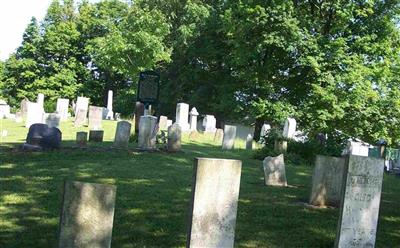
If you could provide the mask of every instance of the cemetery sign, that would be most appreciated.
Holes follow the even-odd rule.
[[[157,104],[159,96],[159,84],[160,76],[157,72],[153,71],[144,71],[139,74],[138,91],[138,101],[146,105]]]

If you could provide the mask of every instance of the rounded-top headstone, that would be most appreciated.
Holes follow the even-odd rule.
[[[127,121],[119,121],[117,124],[117,125],[114,142],[114,146],[121,147],[127,147],[128,145],[131,132],[131,123]]]
[[[182,128],[176,123],[174,124],[168,128],[168,143],[167,145],[168,151],[172,152],[176,152],[181,150],[181,140]]]
[[[54,127],[50,128],[45,124],[34,124],[30,126],[26,141],[28,144],[33,145],[39,146],[45,149],[55,149],[60,147],[61,145],[62,135],[61,131],[57,128]]]

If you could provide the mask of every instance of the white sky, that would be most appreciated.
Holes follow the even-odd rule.
[[[25,29],[31,20],[32,16],[36,17],[38,21],[41,21],[44,17],[46,13],[47,9],[51,2],[51,0],[0,0],[0,60],[4,60],[8,58],[10,54],[14,52],[17,47],[21,44],[22,40],[22,36]]]

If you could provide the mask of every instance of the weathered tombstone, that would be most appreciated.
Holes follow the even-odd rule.
[[[363,156],[367,157],[369,154],[369,145],[365,143],[361,142],[357,142],[349,140],[347,143],[347,146],[345,150],[342,155],[352,155]]]
[[[109,185],[71,181],[65,181],[64,186],[63,201],[60,219],[58,248],[87,248],[91,247],[102,248],[111,248],[111,243],[116,193],[116,186]]]
[[[292,139],[295,136],[296,128],[297,123],[295,119],[291,118],[287,118],[287,119],[285,123],[283,133],[283,137]]]
[[[178,103],[176,109],[176,123],[181,126],[182,130],[182,131],[186,131],[190,130],[190,126],[188,122],[189,112],[189,105],[185,103]]]
[[[127,147],[129,143],[129,140],[131,132],[131,123],[127,121],[121,121],[117,123],[117,125],[114,142],[114,146],[119,147]]]
[[[182,131],[180,125],[179,125],[176,123],[174,124],[168,128],[168,137],[167,150],[170,152],[176,152],[181,150],[181,135]]]
[[[173,121],[171,120],[167,120],[167,128],[173,124]]]
[[[242,162],[238,160],[203,158],[196,158],[193,171],[192,198],[190,213],[190,219],[187,238],[187,243],[186,247],[198,247],[217,248],[222,247],[226,248],[234,246],[234,240],[237,210],[239,193]]]
[[[349,155],[345,164],[344,182],[342,185],[342,197],[335,247],[375,247],[376,234],[382,186],[384,167],[384,160],[376,158]]]
[[[20,112],[16,112],[15,117],[15,122],[18,123],[22,123],[23,119],[22,113]]]
[[[103,130],[90,130],[89,133],[89,142],[103,142],[104,132]]]
[[[167,130],[168,126],[167,127],[167,122],[168,120],[166,116],[160,116],[159,121],[159,129],[162,130]]]
[[[135,133],[138,133],[139,131],[139,129],[140,117],[144,115],[144,104],[140,102],[136,102],[135,109]]]
[[[190,126],[190,130],[193,131],[197,131],[197,117],[199,114],[196,108],[194,107],[193,107],[190,112],[189,114],[190,116],[189,120]]]
[[[216,130],[216,118],[212,115],[206,115],[204,119],[203,118],[203,123],[204,131],[206,132],[210,132],[214,133]]]
[[[75,105],[74,112],[75,110],[75,116],[79,110],[85,110],[86,114],[85,117],[87,114],[87,113],[89,106],[89,100],[91,99],[84,97],[79,97],[78,96],[77,101]]]
[[[214,142],[220,144],[222,141],[224,134],[224,133],[223,129],[217,129],[214,136]]]
[[[57,128],[53,127],[54,128],[50,128],[45,124],[38,123],[30,126],[28,134],[27,133],[26,143],[30,145],[38,146],[44,149],[56,149],[60,148],[61,145],[62,135],[61,131]]]
[[[75,116],[74,125],[75,127],[79,127],[85,124],[86,123],[86,119],[87,111],[88,110],[80,109],[76,112]]]
[[[138,147],[143,150],[151,150],[156,149],[156,139],[157,129],[156,131],[157,118],[153,116],[141,116],[140,119],[139,130],[138,143]]]
[[[86,132],[77,132],[76,135],[76,142],[79,147],[86,147],[87,143],[87,140],[88,136],[87,138],[88,133]]]
[[[226,150],[230,150],[234,148],[234,145],[236,137],[236,126],[226,125],[225,124],[224,131],[222,146],[222,149]]]
[[[26,98],[24,98],[21,102],[20,106],[20,110],[22,114],[22,116],[24,119],[27,115],[28,107],[29,100]]]
[[[45,98],[44,94],[40,93],[37,95],[37,103],[42,107],[40,108],[44,109],[44,96]],[[44,110],[43,111],[44,113]]]
[[[253,136],[250,134],[248,134],[246,140],[246,149],[248,150],[252,150],[253,148]]]
[[[27,110],[26,125],[25,125],[28,129],[32,124],[39,123],[43,123],[43,110],[41,106],[38,103],[28,102],[27,106]]]
[[[265,185],[276,186],[287,186],[287,183],[285,170],[284,157],[282,153],[281,155],[280,155],[276,157],[266,157],[263,162]]]
[[[69,99],[67,99],[60,98],[56,100],[58,101],[57,102],[56,111],[59,115],[60,113],[61,121],[65,121],[69,118],[68,117]]]
[[[343,176],[345,167],[345,157],[333,157],[317,155],[316,157],[314,170],[312,180],[312,187],[310,199],[310,204],[317,206],[330,206],[339,207],[340,203],[341,196],[341,192],[343,180]]]
[[[58,128],[60,124],[61,116],[58,114],[54,113],[50,113],[48,114],[44,114],[45,123],[51,128],[51,127],[55,127]]]
[[[103,108],[101,107],[93,106],[89,106],[89,128],[92,130],[100,130],[102,127],[102,119]]]
[[[107,104],[107,108],[105,110],[105,119],[110,120],[114,120],[113,105],[113,92],[114,91],[110,90],[108,92]]]

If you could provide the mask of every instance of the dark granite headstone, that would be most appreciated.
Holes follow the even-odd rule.
[[[54,127],[50,128],[45,124],[34,124],[30,126],[28,134],[26,140],[27,144],[32,145],[39,146],[43,148],[44,149],[56,149],[60,148],[62,138],[62,134],[60,130],[59,129]]]
[[[89,133],[89,142],[103,142],[104,131],[102,130],[90,130]]]

